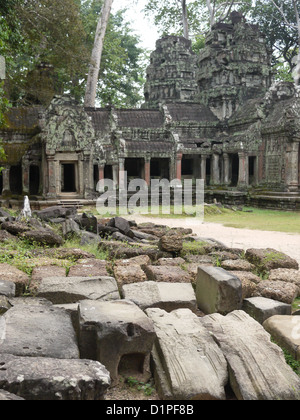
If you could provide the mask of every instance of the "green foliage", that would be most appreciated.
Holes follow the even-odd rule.
[[[134,388],[139,391],[141,391],[147,396],[151,396],[155,391],[155,389],[152,383],[145,383],[140,381],[135,378],[130,376],[131,377],[126,378],[126,383],[130,386],[128,387]]]

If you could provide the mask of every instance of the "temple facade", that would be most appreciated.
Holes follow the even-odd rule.
[[[7,115],[7,125],[0,133],[8,159],[1,163],[0,189],[2,201],[17,199],[25,195],[36,201],[63,200],[92,200],[97,197],[96,186],[98,181],[105,178],[113,179],[117,188],[125,181],[118,175],[127,170],[128,181],[135,178],[143,178],[149,186],[152,179],[204,179],[209,197],[249,197],[284,197],[295,208],[300,208],[300,101],[298,89],[291,82],[272,83],[271,55],[266,46],[265,38],[257,26],[248,24],[240,13],[232,12],[231,23],[217,23],[207,37],[205,46],[198,55],[193,53],[190,41],[182,37],[168,36],[157,41],[156,49],[151,55],[145,87],[145,104],[139,109],[85,108],[68,96],[54,97],[48,109],[40,106],[11,109]]]

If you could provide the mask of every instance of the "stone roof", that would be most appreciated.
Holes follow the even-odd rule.
[[[115,113],[118,119],[118,124],[120,127],[131,128],[162,128],[164,124],[164,119],[163,115],[159,110],[135,109],[130,109],[128,110],[116,110]]]
[[[40,131],[39,124],[39,115],[44,109],[43,107],[38,106],[34,107],[28,107],[12,108],[7,112],[5,116],[6,122],[6,127],[4,127],[4,131],[12,131],[20,133],[29,133],[31,134]]]
[[[218,119],[212,112],[209,108],[202,104],[192,103],[194,104],[180,103],[168,103],[167,107],[171,116],[172,116],[173,120],[183,122],[185,121],[190,122],[218,122]]]
[[[108,109],[98,109],[86,108],[85,110],[90,117],[92,118],[92,122],[95,130],[98,131],[105,131],[110,130],[110,119],[111,111]]]
[[[163,142],[153,142],[131,141],[127,141],[126,144],[126,148],[128,152],[143,153],[149,152],[166,153],[170,153],[173,149],[173,143]]]

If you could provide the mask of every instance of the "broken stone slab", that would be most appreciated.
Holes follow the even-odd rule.
[[[145,244],[137,243],[126,246],[124,242],[112,241],[101,241],[98,246],[101,250],[108,251],[110,259],[132,259],[130,258],[146,255],[153,261],[157,261],[160,258],[171,258],[173,254],[169,253],[160,251],[157,247],[153,247]]]
[[[163,251],[177,254],[181,252],[183,248],[183,238],[182,234],[178,233],[175,231],[169,231],[169,232],[160,238],[159,244],[159,248]]]
[[[88,245],[92,244],[97,245],[101,242],[101,240],[100,236],[94,233],[85,231],[81,231],[80,234],[81,239],[80,240],[80,244],[81,246]]]
[[[198,317],[188,309],[179,309],[169,313],[160,309],[154,308],[146,309],[147,316],[153,321],[155,330],[157,337],[152,351],[155,373],[155,380],[158,392],[160,398],[166,400],[188,400],[192,399],[205,400],[225,400],[225,392],[224,388],[228,380],[227,365],[225,358],[215,342]]]
[[[178,266],[158,266],[150,265],[143,268],[147,276],[148,280],[156,281],[161,282],[184,283],[192,283],[192,277],[189,273]]]
[[[43,278],[56,277],[66,277],[66,268],[61,266],[53,265],[48,266],[46,265],[47,266],[42,266],[34,267],[32,273],[31,280],[29,288],[31,292],[35,293],[37,291],[40,284]]]
[[[186,308],[196,312],[197,308],[197,304],[194,290],[191,284],[185,283],[177,283],[161,282],[145,281],[147,282],[124,285],[122,289],[122,293],[125,299],[132,301],[142,309],[152,308],[153,307],[162,309],[168,312],[181,308]]]
[[[109,276],[109,274],[106,267],[107,266],[107,262],[103,260],[93,259],[81,259],[83,260],[78,260],[76,265],[75,265],[70,268],[68,276],[71,277],[84,277]]]
[[[113,227],[119,230],[120,233],[126,236],[133,238],[133,232],[131,231],[131,227],[129,222],[125,219],[121,217],[116,217],[112,219],[111,219],[108,224],[109,227]]]
[[[106,391],[110,384],[110,379],[109,372],[99,362],[90,360],[68,359],[60,359],[44,357],[17,357],[10,354],[2,354],[0,357],[0,388],[18,395],[26,400],[103,400],[105,396]]]
[[[45,230],[30,230],[23,233],[22,233],[21,237],[29,241],[43,245],[52,247],[59,246],[63,244],[63,240],[61,236],[57,234],[53,231],[44,229]]]
[[[251,298],[244,299],[242,309],[258,322],[262,325],[265,320],[275,315],[292,315],[292,306],[275,300],[262,297],[253,297]]]
[[[80,236],[81,232],[78,224],[72,219],[66,219],[62,222],[61,227],[62,225],[62,234],[64,238],[66,238],[74,236]]]
[[[281,281],[274,281],[264,280],[259,283],[256,288],[254,295],[276,300],[288,304],[292,304],[298,295],[298,287],[294,284]]]
[[[283,253],[271,248],[266,249],[249,249],[246,251],[245,258],[251,263],[258,267],[259,271],[269,271],[274,269],[283,268],[294,269],[299,270],[299,265],[296,260]]]
[[[242,308],[242,285],[240,280],[230,272],[228,272],[221,268],[217,267],[199,266],[196,285],[196,291],[197,303],[200,310],[207,314],[209,314],[217,312],[222,314],[226,314],[230,312]]]
[[[75,359],[80,357],[75,334],[69,314],[64,310],[53,306],[46,303],[37,305],[16,305],[8,310],[0,319],[0,354],[8,353],[18,356],[43,357],[50,357],[64,359]]]
[[[239,400],[300,400],[300,378],[286,363],[283,352],[278,346],[271,342],[270,336],[265,330],[262,325],[257,322],[244,311],[238,310],[224,316],[220,314],[212,314],[201,318],[204,325],[218,344],[226,359],[228,364],[230,384],[232,389]]]
[[[81,357],[100,361],[107,368],[110,373],[113,384],[117,382],[119,375],[132,376],[141,380],[147,382],[151,376],[150,371],[150,354],[155,338],[155,334],[152,322],[138,306],[131,302],[126,300],[118,300],[107,302],[85,300],[80,302],[79,307],[79,344]]]
[[[74,303],[84,299],[99,300],[111,300],[120,299],[117,283],[114,278],[106,276],[97,276],[95,277],[58,277],[44,278],[41,283],[38,289],[37,296],[45,298],[56,304]]]
[[[274,315],[266,320],[263,324],[263,326],[271,335],[274,339],[279,345],[287,350],[294,358],[296,360],[300,361],[300,315]],[[300,388],[297,389],[300,391]]]
[[[29,284],[30,280],[28,275],[22,271],[9,264],[5,263],[1,263],[0,266],[0,281],[9,281],[14,283],[15,285],[15,292],[17,296],[23,294],[26,288]]]
[[[162,258],[157,261],[158,265],[165,266],[179,266],[185,264],[186,262],[183,258],[179,257],[175,258]]]
[[[8,297],[14,297],[16,293],[16,286],[14,282],[10,281],[2,280],[0,278],[0,295],[2,295]]]
[[[257,285],[261,280],[261,278],[254,274],[248,271],[234,271],[234,275],[238,278],[239,278],[242,284],[242,296],[243,300],[250,297],[254,296],[256,289]]]

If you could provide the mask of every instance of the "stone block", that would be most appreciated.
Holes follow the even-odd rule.
[[[28,275],[22,271],[9,264],[3,263],[1,264],[0,265],[0,281],[9,281],[14,283],[15,285],[16,291],[16,295],[18,296],[24,293],[26,286],[28,286],[30,280]]]
[[[199,399],[197,400],[225,400],[225,392],[224,388],[228,380],[227,365],[226,361],[222,353],[202,323],[201,319],[187,309],[181,309],[168,313],[160,309],[154,308],[145,310],[147,314],[153,322],[157,338],[152,353],[155,371],[155,380],[158,392],[161,399],[182,400]]]
[[[134,283],[143,282],[147,280],[147,277],[145,273],[142,269],[140,265],[134,264],[129,265],[131,266],[123,266],[119,265],[114,267],[114,275],[118,284],[120,287],[123,285]]]
[[[298,297],[300,297],[300,270],[279,268],[280,269],[271,270],[268,279],[271,281],[281,281],[295,284],[298,288]]]
[[[281,281],[270,281],[266,280],[261,282],[257,285],[254,296],[260,296],[276,300],[288,304],[292,304],[297,296],[298,294],[298,287],[294,284]]]
[[[208,267],[200,266],[198,269],[196,288],[197,303],[200,310],[207,314],[209,314],[217,312],[222,314],[226,314],[242,307],[242,286],[241,282],[237,277],[221,268],[217,267]]]
[[[113,383],[117,382],[119,375],[132,376],[144,381],[149,380],[150,374],[150,354],[155,338],[155,334],[152,322],[139,307],[129,301],[123,300],[119,300],[107,302],[85,300],[80,302],[79,307],[79,344],[81,357],[100,361],[110,372]]]
[[[14,297],[15,295],[16,287],[15,283],[11,281],[1,280],[0,281],[0,295],[3,295],[7,297]]]
[[[239,310],[226,315],[216,314],[208,315],[202,318],[202,322],[215,340],[226,358],[228,365],[230,384],[238,400],[248,400],[252,401],[259,400],[300,400],[300,378],[291,368],[286,362],[283,352],[277,345],[271,342],[270,336],[260,324],[243,311]]]
[[[0,388],[9,392],[13,392],[26,400],[41,400],[45,401],[54,400],[103,400],[107,389],[110,384],[110,379],[108,371],[99,362],[90,360],[68,359],[61,359],[42,357],[17,357],[10,354],[2,354],[0,357]]]
[[[75,265],[70,268],[68,276],[71,277],[88,277],[105,276],[109,276],[107,269],[106,270],[107,263],[108,262],[96,259],[82,259],[84,260],[79,260],[76,265]]]
[[[194,290],[191,284],[187,283],[177,283],[161,282],[145,281],[147,282],[124,285],[122,291],[124,298],[133,302],[143,310],[154,307],[162,309],[168,312],[181,308],[187,308],[193,311],[197,311],[197,304]]]
[[[114,278],[106,276],[99,276],[95,277],[56,277],[44,278],[39,286],[37,296],[45,298],[56,304],[74,303],[84,299],[99,300],[110,300],[119,299],[119,293],[117,284]]]
[[[192,276],[188,272],[177,266],[155,266],[154,265],[143,267],[147,275],[148,280],[160,282],[186,283],[192,283]]]
[[[275,300],[262,297],[251,297],[253,298],[248,298],[243,301],[243,305],[242,309],[258,322],[262,325],[265,320],[275,315],[291,315],[292,311],[292,306]]]
[[[255,265],[262,271],[269,271],[275,269],[281,268],[294,269],[299,270],[299,265],[296,260],[283,253],[271,248],[266,249],[248,249],[245,255],[246,259],[251,263]]]
[[[300,315],[274,315],[266,320],[263,324],[263,326],[271,335],[274,339],[279,345],[287,350],[296,360],[300,361]],[[300,390],[300,388],[297,389]]]
[[[8,353],[18,356],[43,357],[50,357],[64,359],[74,359],[79,358],[79,352],[76,337],[69,314],[64,309],[56,308],[47,303],[43,304],[41,303],[36,305],[24,304],[16,305],[8,310],[0,319],[0,354]]]

